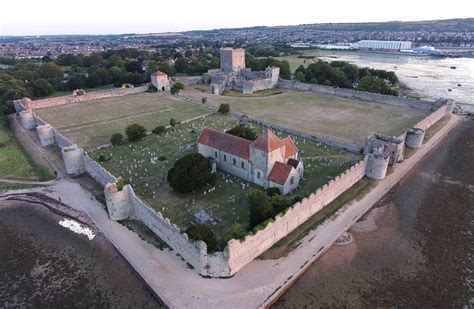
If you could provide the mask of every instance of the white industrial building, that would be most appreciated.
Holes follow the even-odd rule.
[[[395,51],[406,50],[411,49],[412,43],[413,42],[405,41],[388,41],[368,40],[364,40],[357,42],[358,49],[364,50],[387,51]]]

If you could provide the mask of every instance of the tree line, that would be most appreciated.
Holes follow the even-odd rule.
[[[317,63],[312,63],[306,68],[302,65],[297,68],[294,76],[296,80],[300,82],[345,88],[354,88],[358,90],[384,94],[398,96],[398,91],[392,88],[398,86],[398,78],[394,72],[390,71],[367,68],[360,68],[355,65],[342,61],[333,61],[329,63],[318,59]]]

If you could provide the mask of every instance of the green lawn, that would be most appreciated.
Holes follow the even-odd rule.
[[[217,106],[222,103],[229,103],[232,110],[236,111],[317,136],[324,136],[363,146],[366,136],[372,133],[379,133],[399,136],[407,127],[412,126],[426,116],[428,112],[415,109],[349,99],[309,92],[279,89],[275,89],[273,95],[261,96],[243,96],[237,97],[229,96],[207,95],[208,102]],[[193,97],[198,100],[203,94],[189,86],[184,92],[186,96]]]
[[[108,143],[112,134],[119,132],[123,134],[126,127],[131,124],[136,123],[143,125],[150,131],[159,125],[168,125],[170,118],[174,118],[178,121],[182,121],[211,112],[210,110],[198,104],[188,102],[179,97],[173,96],[168,93],[142,93],[126,96],[109,98],[41,109],[35,111],[40,117],[55,127],[63,134],[81,147],[89,148]]]
[[[51,179],[51,175],[36,165],[28,154],[24,150],[14,137],[7,125],[7,119],[5,115],[0,114],[0,178],[28,180],[46,180]]]
[[[229,239],[228,230],[234,223],[239,223],[244,231],[248,227],[248,195],[249,189],[243,189],[241,184],[247,182],[239,178],[219,171],[217,175],[217,180],[214,191],[209,192],[207,188],[195,193],[183,195],[172,192],[166,181],[167,173],[176,160],[185,154],[196,150],[193,144],[204,127],[209,127],[220,130],[231,129],[236,123],[235,118],[214,114],[205,118],[177,126],[174,131],[170,131],[161,136],[150,135],[143,141],[133,144],[110,148],[94,152],[90,155],[97,160],[101,154],[111,161],[100,163],[115,176],[121,176],[131,183],[137,194],[151,206],[161,212],[174,223],[184,229],[194,220],[194,214],[201,210],[205,210],[212,215],[216,222],[213,229],[219,237],[222,245]],[[303,197],[311,193],[360,159],[358,155],[351,154],[311,142],[296,138],[295,141],[300,149],[305,165],[305,178],[302,182],[301,188],[293,195]],[[161,156],[165,156],[168,160],[151,162]],[[250,189],[258,189],[258,186],[250,185]],[[262,131],[263,127],[256,127],[257,131]],[[286,135],[277,132],[282,138]]]

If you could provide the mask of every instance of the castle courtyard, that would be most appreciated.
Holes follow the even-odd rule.
[[[200,191],[184,195],[173,192],[166,181],[167,173],[177,159],[188,153],[196,151],[195,143],[201,131],[207,127],[222,131],[230,129],[235,126],[236,121],[233,117],[214,114],[207,117],[176,126],[173,130],[159,136],[151,135],[141,142],[127,145],[99,150],[90,154],[96,161],[102,155],[106,161],[99,163],[114,175],[122,177],[131,184],[138,196],[148,204],[161,213],[173,223],[184,229],[192,222],[209,222],[223,245],[227,241],[231,228],[246,230],[248,223],[248,193],[253,189],[261,188],[235,176],[218,171],[216,184]],[[292,137],[300,150],[300,154],[305,164],[305,176],[300,184],[300,188],[289,197],[292,198],[297,196],[303,198],[355,163],[360,160],[360,156],[295,137]],[[262,132],[265,128],[258,126],[254,126],[257,132]],[[287,135],[275,131],[278,136],[282,138]]]
[[[219,96],[203,93],[200,86],[186,88],[183,94],[196,99],[206,96],[209,103],[217,106],[222,103],[230,103],[231,110],[239,112],[313,135],[338,139],[345,142],[357,144],[362,146],[367,136],[374,132],[398,136],[408,127],[412,126],[428,115],[430,112],[411,108],[344,98],[311,92],[300,91],[277,88],[268,92],[268,96],[261,96],[258,91],[252,95],[243,95],[237,96],[233,94]]]
[[[62,134],[81,147],[88,149],[101,145],[109,143],[111,135],[115,133],[124,133],[125,128],[130,124],[137,123],[144,126],[149,132],[159,125],[168,125],[170,118],[175,118],[178,122],[209,113],[209,109],[186,101],[181,98],[172,96],[167,93],[142,93],[131,95],[101,99],[97,100],[38,109],[34,113],[58,129]]]

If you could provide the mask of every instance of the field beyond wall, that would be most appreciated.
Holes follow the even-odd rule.
[[[167,93],[141,93],[137,94],[115,97],[64,105],[41,109],[36,109],[35,113],[45,121],[58,129],[62,134],[81,147],[88,148],[108,143],[112,134],[117,133],[124,133],[125,128],[130,124],[137,123],[144,126],[150,131],[158,125],[168,125],[170,118],[174,118],[178,121],[182,121],[208,113],[211,111],[203,106],[185,101],[181,98],[172,96]]]
[[[207,94],[200,92],[203,86],[199,86],[194,89],[184,91],[186,95],[197,99],[203,96],[207,96],[209,102],[215,105],[222,103],[230,103],[231,110],[239,112],[313,135],[339,139],[345,142],[363,145],[366,136],[372,133],[379,133],[398,136],[407,128],[414,125],[429,114],[429,112],[410,108],[363,101],[355,99],[348,99],[311,92],[279,89],[266,96],[258,96],[258,92],[249,96],[242,95],[238,96],[219,96]]]

